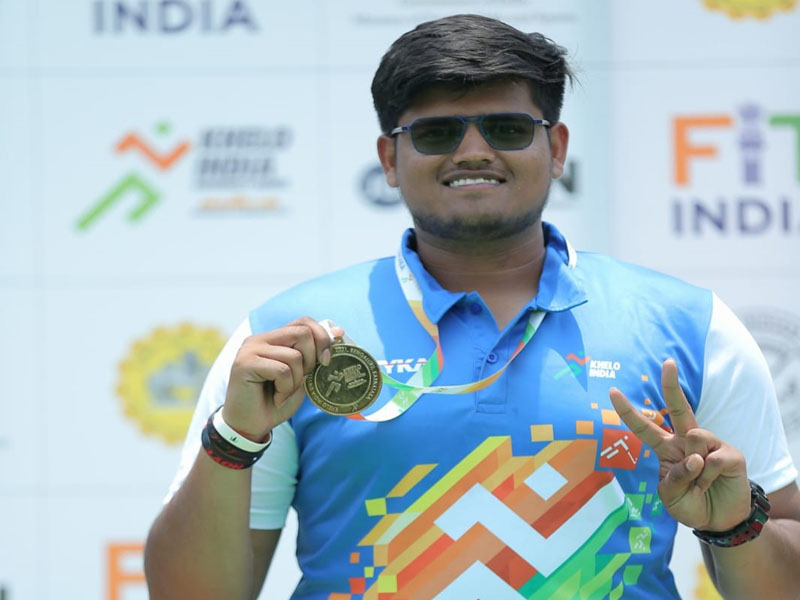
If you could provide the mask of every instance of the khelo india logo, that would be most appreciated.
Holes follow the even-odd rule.
[[[80,232],[89,231],[110,212],[127,210],[126,221],[132,225],[139,223],[170,196],[181,198],[193,215],[208,215],[237,214],[245,216],[276,213],[284,209],[282,201],[276,194],[288,187],[289,181],[282,171],[280,158],[291,147],[293,131],[286,125],[240,125],[208,126],[198,129],[191,139],[184,134],[176,136],[173,126],[167,121],[161,121],[149,132],[128,131],[122,134],[113,145],[114,156],[133,154],[117,164],[126,165],[98,197],[79,214],[74,227]]]
[[[119,376],[116,391],[122,403],[124,413],[137,424],[142,433],[155,436],[170,444],[182,442],[188,428],[198,396],[208,371],[225,343],[225,338],[217,329],[202,327],[187,323],[172,327],[158,327],[148,335],[135,341],[119,366]]]
[[[789,11],[794,8],[796,4],[796,0],[704,0],[705,6],[709,9],[724,12],[734,19],[749,18],[765,19],[770,17],[775,13],[779,11]]]
[[[129,196],[136,198],[129,201],[132,205],[126,219],[131,223],[136,223],[152,210],[162,197],[162,192],[152,183],[151,178],[137,170],[133,170],[124,174],[110,186],[103,195],[79,216],[75,227],[80,231],[84,231],[91,227],[98,219],[111,209],[122,202]],[[153,168],[162,173],[170,171],[184,156],[192,145],[186,140],[179,141],[166,151],[161,151],[136,132],[127,132],[114,145],[115,154],[123,154],[129,152],[136,152]],[[171,125],[166,122],[159,122],[154,129],[158,137],[168,136],[171,132]]]

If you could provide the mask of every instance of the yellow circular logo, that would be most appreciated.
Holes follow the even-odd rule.
[[[154,435],[169,443],[178,443],[182,441],[188,428],[195,405],[207,373],[226,340],[217,329],[200,327],[187,323],[173,327],[159,327],[148,336],[134,342],[126,358],[120,363],[117,392],[122,401],[124,413],[136,422],[142,432],[147,435]]]
[[[751,17],[761,19],[765,19],[769,17],[774,13],[781,10],[788,11],[792,9],[796,4],[796,0],[704,0],[705,6],[712,10],[718,10],[726,13],[732,18],[737,19]]]

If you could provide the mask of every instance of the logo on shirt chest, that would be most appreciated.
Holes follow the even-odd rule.
[[[376,360],[386,374],[390,375],[406,373],[414,373],[420,370],[427,362],[427,358],[397,358],[399,359],[380,360]]]
[[[568,375],[574,378],[585,372],[589,378],[612,379],[617,379],[617,373],[621,368],[621,362],[614,360],[595,360],[581,352],[581,353],[571,352],[563,357],[567,363],[565,367],[557,371],[554,376],[556,380]]]
[[[595,378],[616,379],[617,373],[620,369],[621,365],[619,361],[603,360],[590,360],[589,363],[588,377]]]

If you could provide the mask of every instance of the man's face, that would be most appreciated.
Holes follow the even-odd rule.
[[[396,140],[383,134],[378,141],[378,151],[389,185],[399,187],[417,228],[436,237],[457,241],[475,241],[500,239],[521,233],[539,224],[551,181],[562,174],[569,133],[563,123],[553,124],[549,137],[544,127],[537,124],[531,145],[520,150],[499,151],[486,142],[475,123],[470,123],[458,147],[449,153],[438,155],[422,154],[414,148],[409,133],[399,133]],[[482,85],[467,92],[438,87],[421,94],[409,108],[401,114],[398,125],[409,125],[417,118],[449,115],[470,116],[489,113],[526,113],[535,118],[542,118],[541,111],[532,101],[527,84],[507,81]]]

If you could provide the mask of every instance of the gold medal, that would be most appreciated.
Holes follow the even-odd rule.
[[[373,357],[360,347],[344,343],[341,337],[336,337],[331,348],[331,359],[327,367],[318,363],[310,374],[306,375],[304,382],[307,395],[321,410],[334,415],[350,415],[360,412],[368,407],[377,399],[382,387],[382,379],[378,363]]]

